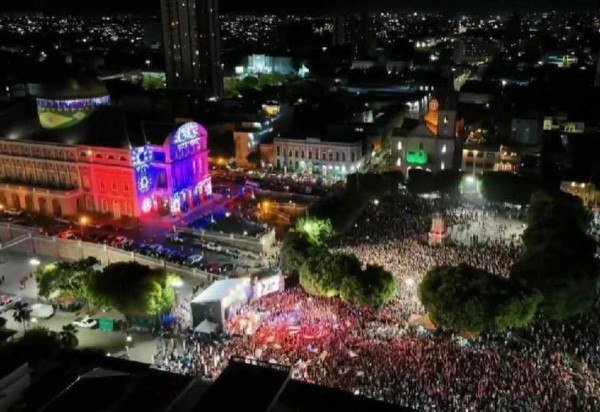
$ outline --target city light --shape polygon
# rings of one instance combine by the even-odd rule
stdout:
[[[29,265],[36,267],[40,265],[41,263],[39,259],[35,258],[31,258],[29,261]]]

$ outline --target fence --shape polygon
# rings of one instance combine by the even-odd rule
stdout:
[[[163,268],[180,275],[213,281],[224,277],[193,268],[179,266],[163,260],[150,257],[133,252],[123,250],[106,245],[76,240],[65,239],[40,235],[36,229],[12,224],[0,223],[0,241],[2,248],[9,247],[13,250],[28,253],[33,255],[50,256],[66,260],[77,260],[91,256],[97,259],[104,265],[119,262],[127,262],[134,261],[155,268]]]
[[[272,251],[275,243],[275,231],[271,229],[266,233],[256,237],[233,234],[229,234],[199,229],[192,229],[185,227],[177,227],[176,230],[185,233],[191,234],[204,240],[218,243],[227,246],[237,247],[237,248],[253,252],[257,254],[263,253],[268,254]]]

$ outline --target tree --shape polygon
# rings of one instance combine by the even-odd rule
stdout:
[[[23,326],[24,332],[26,332],[28,324],[31,318],[31,311],[26,303],[21,302],[17,302],[14,306],[13,319],[17,322],[21,323]]]
[[[408,189],[413,193],[417,194],[426,193],[430,193],[436,191],[437,187],[435,177],[433,173],[424,170],[418,169],[411,169],[408,174]]]
[[[522,287],[541,292],[543,300],[540,305],[540,311],[552,319],[562,320],[584,312],[591,306],[598,296],[599,279],[595,254],[597,246],[593,238],[586,232],[591,218],[579,198],[560,192],[536,192],[532,197],[528,217],[528,226],[523,235],[525,252],[511,272],[511,278]]]
[[[507,280],[493,275],[484,270],[474,268],[465,264],[454,267],[450,266],[435,267],[427,274],[419,285],[418,291],[421,302],[428,312],[431,320],[442,328],[457,331],[467,331],[479,333],[485,331],[498,331],[511,327],[523,327],[531,322],[535,314],[541,296],[537,294],[525,295],[520,294],[513,284]]]
[[[362,306],[381,307],[388,303],[397,294],[397,285],[392,274],[380,267],[368,266],[363,272],[359,260],[353,255],[337,253],[332,254],[325,250],[310,257],[300,268],[300,283],[307,293],[318,296],[333,297],[339,296],[344,301]]]
[[[169,308],[175,300],[175,293],[171,280],[172,276],[162,269],[153,269],[135,262],[120,262],[109,265],[101,272],[93,273],[86,288],[86,295],[94,304],[112,307],[127,315],[156,315]]]
[[[295,227],[297,231],[305,234],[310,242],[315,245],[319,245],[323,244],[328,240],[334,236],[334,231],[332,223],[330,219],[322,219],[310,217],[302,217],[297,220]]]
[[[307,260],[310,255],[314,253],[315,246],[309,240],[304,232],[290,231],[286,237],[282,246],[280,254],[281,268],[288,276],[297,277],[301,266]]]
[[[98,265],[99,261],[93,257],[88,258],[73,262],[62,261],[49,264],[37,269],[35,275],[38,286],[39,295],[48,298],[55,296],[64,295],[79,297],[83,297],[85,286],[91,274],[95,272],[94,266]]]
[[[526,204],[529,200],[537,184],[529,178],[508,172],[484,172],[481,178],[481,191],[484,198],[488,201],[501,203]]]
[[[248,163],[254,167],[255,168],[259,168],[261,164],[261,158],[260,151],[258,150],[254,150],[248,154],[247,159]]]

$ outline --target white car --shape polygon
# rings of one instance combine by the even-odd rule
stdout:
[[[201,263],[204,257],[202,254],[196,254],[189,256],[187,260],[189,263],[193,265]]]
[[[77,318],[73,321],[73,325],[83,328],[92,328],[97,325],[97,320],[90,317],[90,316],[86,315],[85,317],[81,318]]]
[[[40,319],[47,319],[53,316],[55,312],[55,311],[52,305],[37,303],[36,303],[31,306],[31,317],[37,318]]]
[[[221,246],[216,243],[212,242],[210,242],[205,245],[205,248],[210,251],[221,252],[222,248]]]

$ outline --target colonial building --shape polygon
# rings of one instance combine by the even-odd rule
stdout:
[[[141,134],[135,138],[129,131],[123,115],[118,109],[109,106],[99,108],[77,125],[66,129],[47,129],[34,125],[20,125],[0,137],[0,203],[2,207],[26,210],[54,216],[73,216],[85,211],[110,214],[116,218],[123,216],[140,216],[152,214],[177,214],[199,205],[212,193],[208,163],[207,132],[200,124],[189,122],[158,135]]]
[[[323,141],[318,138],[295,139],[291,138],[278,138],[274,138],[276,168],[282,170],[286,173],[293,173],[315,175],[336,179],[344,180],[348,174],[361,170],[365,163],[362,140],[348,142],[336,141]]]
[[[462,122],[457,120],[456,110],[441,110],[437,99],[431,99],[429,109],[421,122],[413,122],[413,127],[396,129],[391,139],[392,145],[391,168],[402,171],[406,174],[413,168],[423,169],[433,171],[447,170],[455,168],[457,137],[462,127]],[[405,119],[405,125],[411,123]]]

